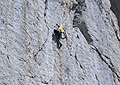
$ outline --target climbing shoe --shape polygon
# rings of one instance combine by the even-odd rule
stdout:
[[[60,42],[59,50],[61,48],[62,44]]]

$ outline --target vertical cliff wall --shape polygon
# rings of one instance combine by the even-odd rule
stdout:
[[[0,85],[60,85],[120,85],[120,45],[119,24],[118,26],[119,18],[119,13],[114,10],[116,9],[120,10],[118,6],[120,2],[115,2],[107,0],[0,0]],[[57,46],[55,36],[52,35],[54,27],[56,23],[60,24],[64,28],[67,35],[67,39],[61,39],[62,45],[58,53],[57,51]],[[112,4],[116,3],[116,7]]]

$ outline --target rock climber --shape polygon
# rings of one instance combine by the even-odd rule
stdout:
[[[67,37],[63,28],[58,24],[56,24],[58,27],[58,29],[54,29],[54,34],[57,35],[58,45],[59,50],[62,45],[61,42],[60,38],[61,39],[62,32],[64,35],[66,39]]]

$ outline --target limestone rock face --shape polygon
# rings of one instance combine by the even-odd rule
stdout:
[[[118,23],[119,19],[120,11],[119,4],[120,4],[119,0],[60,0],[0,0],[0,85],[120,85],[120,31]],[[52,33],[57,22],[60,25],[64,28],[67,35],[67,39],[61,39],[62,45],[58,52],[56,36]],[[64,37],[64,35],[61,36]]]

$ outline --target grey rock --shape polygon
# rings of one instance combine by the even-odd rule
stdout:
[[[85,0],[1,0],[0,3],[0,85],[120,85],[120,39],[119,16],[119,7],[120,2],[111,0],[93,0],[89,1]],[[62,45],[58,52],[57,46],[57,42],[56,38],[53,34],[54,27],[56,23],[60,24],[64,28],[67,35],[67,39],[61,39]]]

